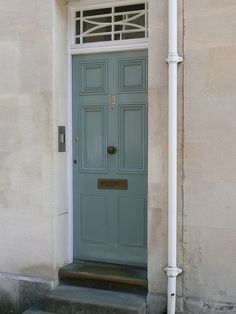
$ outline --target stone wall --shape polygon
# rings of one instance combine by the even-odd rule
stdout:
[[[236,273],[235,269],[236,261],[236,209],[236,165],[235,161],[236,153],[236,144],[235,140],[236,128],[236,64],[235,60],[236,50],[236,2],[231,0],[220,1],[210,0],[195,1],[187,0],[184,3],[184,146],[184,239],[183,243],[184,249],[184,296],[197,298],[212,302],[229,302],[236,303]]]
[[[54,208],[53,195],[53,125],[52,90],[52,2],[45,0],[14,0],[12,1],[0,1],[0,126],[0,210],[1,214],[0,219],[1,223],[0,234],[0,272],[36,276],[52,280],[53,256],[53,212]]]
[[[15,313],[24,307],[21,296],[26,295],[25,301],[34,298],[26,296],[32,284],[44,291],[56,284],[58,267],[67,263],[70,250],[68,239],[69,207],[67,173],[68,153],[57,153],[57,125],[65,125],[68,131],[68,108],[67,9],[67,0],[1,0],[0,5],[0,207],[0,286],[1,304],[9,304],[9,313]],[[236,284],[236,247],[235,207],[236,201],[236,146],[234,139],[236,131],[236,90],[235,86],[236,78],[236,4],[234,0],[178,0],[179,22],[178,28],[179,42],[179,53],[184,56],[184,63],[179,65],[178,132],[178,264],[185,272],[177,279],[178,312],[195,313],[234,311]],[[167,1],[149,0],[149,129],[148,258],[149,299],[150,313],[161,313],[165,311],[167,278],[164,269],[167,265],[167,172],[168,66],[165,61],[168,53],[168,10]]]
[[[149,236],[148,272],[149,278],[149,288],[151,292],[162,293],[166,293],[167,277],[164,270],[167,266],[167,232],[168,188],[167,184],[168,168],[168,69],[168,65],[165,61],[168,55],[168,2],[164,1],[149,0],[149,38],[150,42],[149,47],[149,101],[148,105],[149,115],[149,139],[148,158],[149,162],[148,185],[148,194],[149,202],[148,206],[149,214],[148,224]],[[182,158],[183,150],[183,93],[182,91],[183,65],[179,65],[178,90],[179,95],[178,100],[178,143],[179,147],[178,154],[178,241],[178,263],[181,267],[183,263],[182,240],[182,232],[183,184]],[[183,54],[182,48],[183,32],[183,5],[182,1],[178,1],[179,22],[178,25],[178,43],[179,55]],[[178,294],[182,295],[182,279],[180,276],[177,283],[178,287]]]
[[[57,268],[68,261],[68,214],[66,168],[67,158],[66,153],[57,154],[57,125],[66,125],[67,119],[67,58],[67,16],[66,1],[33,0],[14,0],[10,1],[0,1],[0,145],[0,269],[0,313],[17,313],[37,299],[41,292],[46,291],[57,282]]]
[[[179,189],[178,194],[178,265],[184,270],[177,280],[178,294],[177,311],[187,313],[236,313],[236,272],[234,268],[236,260],[236,229],[235,224],[236,214],[235,210],[236,198],[235,190],[236,172],[236,165],[235,161],[236,149],[234,138],[236,131],[235,119],[236,115],[236,64],[235,60],[236,36],[236,2],[228,0],[224,1],[207,0],[197,1],[179,1],[179,53],[184,55],[184,62],[178,68],[179,87],[178,112],[178,156]],[[164,271],[167,261],[167,181],[167,69],[163,61],[168,52],[167,41],[167,3],[160,1],[149,1],[150,7],[149,92],[149,226],[149,285],[150,291],[148,302],[151,313],[164,313],[166,309],[166,277]],[[183,80],[183,91],[180,87]]]

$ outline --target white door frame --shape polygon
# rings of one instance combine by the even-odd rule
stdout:
[[[83,44],[83,47],[76,46],[72,46],[71,41],[71,37],[73,33],[71,20],[71,13],[75,7],[77,8],[81,7],[85,8],[98,8],[105,7],[110,5],[114,5],[114,1],[112,2],[104,0],[98,5],[94,0],[77,0],[79,1],[74,1],[68,4],[68,114],[67,147],[67,175],[68,197],[68,261],[69,263],[73,262],[73,157],[73,145],[72,118],[72,56],[75,55],[109,52],[121,51],[144,50],[148,50],[148,39],[144,38],[140,40],[125,40],[117,42],[107,42],[92,44]],[[141,3],[145,2],[145,0],[118,0],[115,5],[124,4],[134,4]]]

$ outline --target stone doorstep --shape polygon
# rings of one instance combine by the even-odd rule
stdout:
[[[61,314],[73,314],[77,313],[104,314],[146,314],[146,297],[142,295],[138,295],[127,293],[82,287],[79,287],[62,285],[57,288],[51,292],[45,297],[45,301],[44,306],[46,311],[55,312]]]
[[[31,309],[27,310],[21,314],[56,314],[58,313],[47,312],[35,309]]]
[[[147,272],[146,268],[142,267],[127,266],[102,263],[90,262],[76,261],[70,264],[63,267],[59,270],[59,279],[62,284],[70,284],[79,286],[83,286],[100,289],[107,289],[125,292],[131,292],[138,293],[147,294],[148,290],[147,281]]]

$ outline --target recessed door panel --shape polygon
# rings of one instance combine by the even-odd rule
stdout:
[[[81,167],[81,171],[105,171],[107,168],[107,157],[104,153],[106,149],[107,130],[106,125],[106,106],[95,106],[82,106],[80,115],[81,119],[80,124],[81,122],[81,161],[82,163]]]
[[[95,94],[106,93],[107,91],[107,63],[106,61],[102,61],[98,62],[94,61],[95,62],[88,62],[90,63],[85,62],[80,64],[80,90],[82,94]]]
[[[138,59],[134,58],[126,58],[128,59],[123,59],[119,60],[118,64],[119,88],[119,92],[125,92],[129,93],[133,91],[140,92],[145,92],[146,90],[147,83],[146,74],[147,69],[146,62],[146,58],[142,58]]]
[[[137,51],[133,52],[122,52],[73,56],[73,151],[74,171],[73,184],[74,206],[74,259],[80,259],[134,265],[146,265],[147,253],[147,209],[146,205],[147,193],[147,104],[147,59],[145,51]]]
[[[80,206],[81,210],[80,221],[78,222],[78,226],[81,221],[81,240],[84,242],[89,242],[103,244],[107,243],[107,203],[106,196],[98,195],[80,194]]]
[[[130,247],[128,246],[134,247],[132,246],[143,248],[145,247],[146,239],[146,202],[144,198],[136,197],[121,197],[118,201],[118,241],[119,245]]]
[[[119,170],[123,172],[143,172],[145,169],[145,150],[144,152],[145,144],[145,140],[146,134],[145,132],[146,128],[146,124],[145,105],[129,104],[131,105],[121,105],[119,108]]]

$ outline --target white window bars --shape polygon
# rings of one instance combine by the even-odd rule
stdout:
[[[72,17],[73,36],[72,37],[72,46],[78,46],[82,44],[86,44],[99,42],[112,41],[110,42],[148,38],[148,12],[147,1],[132,4],[109,6],[101,8],[80,8],[73,10]]]

